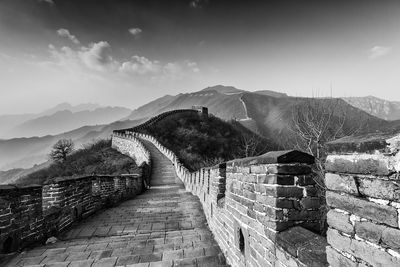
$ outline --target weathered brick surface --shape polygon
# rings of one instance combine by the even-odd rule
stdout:
[[[45,239],[50,236],[63,231],[75,222],[80,220],[92,214],[101,208],[110,206],[124,199],[131,198],[140,193],[143,189],[141,176],[133,175],[128,175],[123,177],[109,176],[63,177],[54,179],[43,186],[15,187],[11,186],[4,186],[0,188],[0,204],[2,205],[0,211],[0,253],[12,251],[17,249]]]
[[[399,136],[387,140],[383,137],[373,136],[356,138],[334,142],[332,150],[337,153],[327,156],[326,168],[332,173],[326,173],[325,182],[329,191],[326,193],[327,203],[331,209],[326,216],[329,227],[327,237],[329,245],[327,249],[327,258],[331,266],[400,266],[400,233],[399,224],[400,200],[398,176],[400,170],[399,143]],[[350,144],[348,140],[353,140],[357,144]]]
[[[326,247],[327,255],[327,260],[330,266],[351,267],[358,267],[359,265],[357,262],[353,261],[337,251],[330,246],[328,246]]]
[[[327,236],[328,243],[334,248],[339,251],[340,251],[352,254],[353,256],[362,260],[374,266],[400,266],[400,258],[393,256],[385,250],[378,249],[378,248],[364,241],[355,239],[342,235],[337,231],[332,229],[328,229]]]
[[[398,227],[398,213],[397,209],[391,206],[387,205],[383,205],[372,202],[362,198],[357,198],[353,196],[349,195],[341,195],[337,193],[331,192],[327,192],[326,196],[327,202],[329,206],[344,210],[348,212],[373,221],[383,223],[394,227]]]

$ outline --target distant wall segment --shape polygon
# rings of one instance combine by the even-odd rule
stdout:
[[[114,133],[123,133],[127,134],[133,132],[137,132],[146,128],[150,127],[156,123],[164,119],[165,118],[175,114],[190,113],[199,113],[208,116],[208,108],[200,106],[193,106],[192,109],[178,109],[165,112],[151,118],[145,122],[141,124],[131,128],[123,129],[119,130],[115,130]]]

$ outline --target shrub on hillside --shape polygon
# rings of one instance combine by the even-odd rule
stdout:
[[[114,175],[132,173],[136,171],[137,167],[133,159],[111,148],[111,140],[101,140],[90,144],[84,145],[84,147],[67,156],[64,161],[57,161],[53,163],[47,168],[39,170],[21,178],[16,182],[19,184],[41,184],[48,179],[59,177],[78,175],[84,175],[101,174]]]
[[[227,122],[211,115],[206,117],[196,113],[182,113],[172,115],[141,131],[157,138],[166,147],[176,153],[186,167],[192,171],[200,169],[201,167],[212,166],[232,159],[258,155],[276,148],[271,142],[253,133],[242,126],[236,121]],[[246,141],[252,140],[251,145],[248,141],[246,150]]]

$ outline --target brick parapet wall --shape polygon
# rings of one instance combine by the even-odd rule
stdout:
[[[400,197],[399,188],[400,184],[398,179],[400,169],[399,136],[389,135],[368,135],[370,136],[352,137],[340,139],[329,144],[330,154],[327,158],[325,182],[328,190],[326,194],[327,203],[330,208],[327,217],[328,227],[327,238],[329,245],[327,249],[327,255],[330,266],[400,266]]]
[[[209,168],[203,168],[196,172],[190,172],[173,152],[163,146],[157,139],[150,135],[127,131],[126,135],[133,139],[150,141],[174,164],[177,175],[184,184],[186,189],[198,197],[203,207],[209,226],[226,257],[229,264],[236,266],[327,266],[325,250],[326,239],[304,228],[319,230],[321,219],[320,206],[323,201],[322,197],[318,196],[311,170],[313,158],[306,154],[296,151],[284,151],[272,152],[259,157],[242,159],[225,163]],[[298,242],[290,242],[294,237]]]
[[[0,186],[0,254],[11,252],[36,242],[45,240],[49,236],[56,235],[64,230],[73,223],[86,217],[103,208],[111,206],[122,200],[134,197],[143,191],[143,180],[146,178],[141,174],[132,174],[117,176],[99,175],[75,177],[66,177],[53,179],[42,186],[30,186],[20,187],[8,185]]]
[[[130,134],[114,132],[112,140],[112,147],[116,149],[123,154],[125,154],[133,158],[138,166],[142,166],[144,164],[151,165],[151,156],[149,151],[145,148],[141,142]]]

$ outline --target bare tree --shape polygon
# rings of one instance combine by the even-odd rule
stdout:
[[[265,144],[265,140],[261,137],[258,135],[254,133],[250,134],[243,134],[240,139],[242,153],[244,157],[251,157],[259,155],[268,151],[268,144]]]
[[[321,196],[325,195],[326,189],[324,181],[325,170],[324,169],[324,164],[327,154],[326,147],[326,143],[333,140],[346,136],[356,134],[361,128],[363,120],[361,116],[358,118],[349,112],[349,107],[340,99],[327,98],[325,99],[310,98],[301,100],[292,108],[292,120],[290,128],[291,134],[284,139],[293,147],[310,154],[315,157],[315,164],[313,169],[316,174],[314,178],[319,190],[318,191]],[[322,233],[326,230],[326,214],[328,211],[327,205],[321,205],[320,210],[321,214],[320,229]]]
[[[311,98],[303,101],[297,105],[292,109],[292,121],[290,129],[292,133],[292,145],[297,149],[308,153],[314,156],[316,161],[316,171],[319,177],[317,182],[319,186],[324,187],[323,181],[324,171],[324,164],[326,156],[326,143],[341,137],[352,135],[361,129],[361,119],[356,120],[348,118],[346,107],[340,99],[335,99],[331,98],[323,99]]]
[[[74,145],[71,139],[60,139],[54,144],[50,153],[50,157],[53,161],[61,163],[66,161],[68,155],[69,155],[73,152],[74,146]]]

